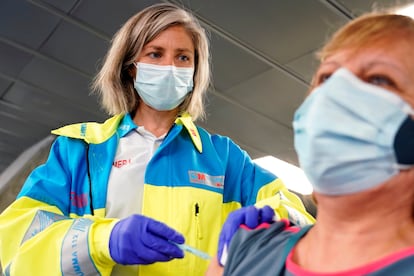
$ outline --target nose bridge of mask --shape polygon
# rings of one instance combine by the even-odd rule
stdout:
[[[135,65],[137,69],[136,77],[141,82],[145,82],[146,80],[150,80],[154,81],[157,79],[162,80],[168,82],[173,86],[193,86],[193,81],[194,67],[177,67],[173,65],[160,65],[152,64],[137,62]],[[158,72],[168,72],[169,70],[170,74],[161,74]]]
[[[151,84],[152,83],[156,83],[164,81],[167,75],[165,74],[161,74],[158,72],[163,71],[169,71],[171,70],[171,66],[162,66],[144,63],[136,63],[137,72],[136,73],[136,80],[134,81],[139,81],[139,82]]]
[[[395,108],[405,112],[409,106],[403,99],[396,94],[380,87],[367,83],[361,80],[346,68],[341,68],[327,81],[327,85],[331,86],[331,89],[325,89],[326,93],[329,93],[329,97],[335,97],[335,100],[342,104],[346,104],[351,109],[355,111],[362,116],[367,118],[372,117],[375,119],[372,123],[379,121],[377,117],[371,115],[376,112],[378,116],[389,116],[389,114],[394,112]],[[371,105],[374,98],[376,106]]]

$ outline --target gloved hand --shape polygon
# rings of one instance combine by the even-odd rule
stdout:
[[[132,215],[116,223],[110,235],[109,246],[111,256],[114,261],[120,264],[126,265],[131,264],[150,264],[156,262],[168,261],[174,258],[183,258],[185,253],[173,243],[183,244],[185,240],[182,235],[163,223],[141,215]]]
[[[264,206],[263,208],[259,209],[253,206],[249,206],[241,208],[230,213],[223,226],[219,237],[218,252],[217,257],[220,265],[224,266],[227,259],[227,250],[231,240],[236,231],[240,228],[238,227],[243,224],[252,229],[257,227],[260,224],[266,222],[272,222],[275,213],[273,209],[269,206]]]

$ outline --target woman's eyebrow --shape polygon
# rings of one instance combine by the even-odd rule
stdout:
[[[187,48],[179,48],[177,49],[176,50],[176,51],[183,52],[188,52],[192,53],[195,51],[193,49]]]
[[[319,68],[329,66],[339,67],[342,65],[339,62],[335,61],[323,61],[322,63],[321,61]]]
[[[370,69],[376,66],[384,66],[388,68],[392,68],[396,70],[401,73],[403,73],[405,70],[401,65],[391,60],[375,60],[368,63],[364,66],[366,70],[367,69]]]
[[[163,47],[154,45],[148,45],[144,47],[144,50],[153,50],[160,51],[164,49]]]

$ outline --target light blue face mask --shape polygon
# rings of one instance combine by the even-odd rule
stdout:
[[[169,66],[164,66],[142,63],[136,63],[137,72],[134,84],[134,87],[141,99],[148,105],[157,110],[164,111],[174,109],[182,103],[187,95],[193,88],[193,82],[194,68]]]
[[[346,69],[341,67],[326,82],[313,91],[295,113],[293,125],[294,129],[295,147],[302,168],[316,191],[323,194],[336,195],[348,194],[366,190],[381,184],[396,174],[402,169],[412,167],[414,163],[414,122],[411,117],[413,110],[404,100],[395,94],[377,86],[363,82]]]

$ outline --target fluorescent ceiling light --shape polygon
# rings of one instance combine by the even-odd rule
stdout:
[[[394,13],[397,14],[408,16],[414,18],[414,3],[412,4],[406,5],[401,7],[394,10]]]
[[[311,194],[313,189],[310,183],[304,173],[300,168],[296,166],[281,160],[272,156],[266,156],[261,158],[255,159],[254,162],[273,173],[281,179],[284,183],[288,189],[298,192],[302,194]]]

